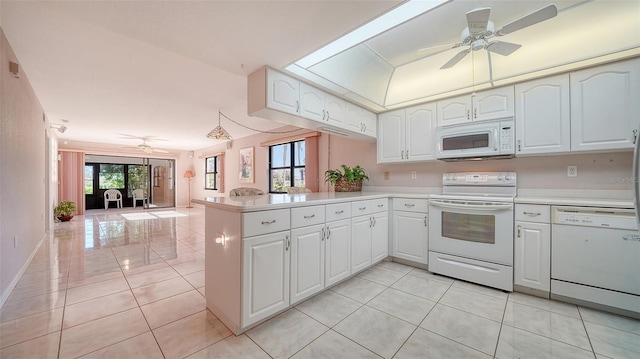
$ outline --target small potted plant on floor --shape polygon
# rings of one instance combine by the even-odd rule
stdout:
[[[358,165],[352,168],[343,164],[340,169],[327,170],[325,173],[325,182],[329,182],[333,185],[336,192],[356,192],[362,190],[362,182],[369,179],[364,169]]]
[[[54,214],[59,220],[63,222],[70,221],[73,217],[73,215],[76,211],[76,206],[75,202],[64,200],[58,203],[58,205],[54,207]]]

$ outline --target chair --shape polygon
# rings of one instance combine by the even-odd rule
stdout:
[[[302,187],[288,187],[287,189],[287,193],[290,194],[297,194],[306,193],[310,193],[312,192],[310,189]]]
[[[145,194],[143,189],[136,189],[132,191],[133,195],[133,207],[136,208],[136,205],[138,200],[142,201],[143,205],[143,207],[145,206],[145,202],[148,202],[148,199]]]
[[[115,201],[117,205],[117,208],[122,208],[122,195],[120,191],[116,189],[109,189],[104,192],[104,196],[105,210],[109,209],[108,208],[109,202]]]
[[[232,189],[229,193],[230,196],[240,196],[259,195],[264,195],[264,191],[261,190],[256,188],[243,187],[239,187],[239,188]]]

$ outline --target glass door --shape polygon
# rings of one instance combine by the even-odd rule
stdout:
[[[148,159],[151,176],[150,187],[151,188],[150,207],[175,207],[175,160],[167,159]]]

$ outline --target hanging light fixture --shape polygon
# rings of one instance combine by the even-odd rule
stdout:
[[[219,121],[218,125],[205,136],[211,139],[222,140],[232,140],[232,138],[226,130],[220,125],[221,118],[222,114],[219,110]]]

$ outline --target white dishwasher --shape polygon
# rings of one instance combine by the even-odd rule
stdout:
[[[551,298],[571,301],[617,312],[640,319],[640,234],[633,209],[582,207],[552,206],[551,283]]]

